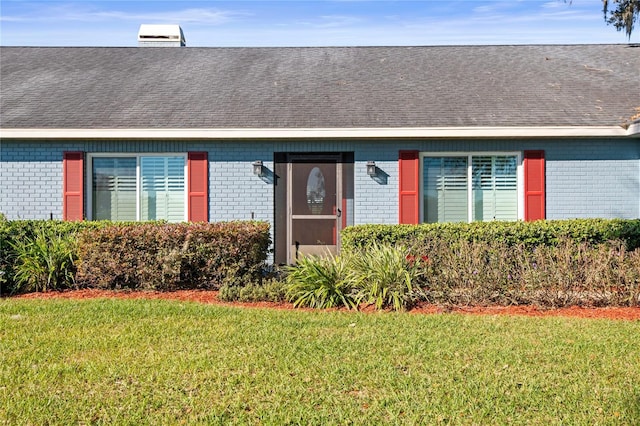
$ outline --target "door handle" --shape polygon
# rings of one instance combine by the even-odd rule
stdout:
[[[338,207],[337,212],[337,217],[340,218],[342,214],[341,208],[340,210]]]

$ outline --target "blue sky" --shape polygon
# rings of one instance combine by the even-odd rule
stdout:
[[[139,24],[181,24],[188,46],[330,46],[419,45],[627,43],[626,35],[603,21],[601,0],[574,0],[570,3],[560,0],[456,1],[371,1],[349,0],[322,1],[28,1],[0,0],[0,45],[10,46],[136,46]],[[640,41],[639,30],[630,41]]]

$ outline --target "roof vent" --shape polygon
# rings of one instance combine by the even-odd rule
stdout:
[[[150,46],[155,47],[177,47],[186,46],[185,38],[181,28],[179,25],[164,25],[142,24],[140,27],[138,34],[138,47],[144,47]]]

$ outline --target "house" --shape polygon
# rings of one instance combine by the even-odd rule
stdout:
[[[629,45],[505,45],[501,46],[248,48],[173,48],[7,47],[0,48],[1,79],[0,142],[0,211],[10,219],[85,219],[197,221],[264,220],[272,224],[276,262],[290,262],[297,254],[339,249],[341,229],[352,224],[583,218],[640,218],[640,47]]]

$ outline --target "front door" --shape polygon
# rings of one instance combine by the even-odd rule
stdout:
[[[274,194],[275,198],[274,209],[274,261],[278,264],[293,264],[302,254],[319,256],[338,253],[340,248],[340,231],[354,222],[354,152],[295,153],[277,152],[274,155]]]
[[[340,156],[331,154],[315,155],[291,155],[287,167],[287,182],[288,186],[287,195],[288,212],[287,225],[287,261],[294,264],[300,255],[308,255],[323,256],[329,254],[336,255],[339,248],[339,234],[342,222],[342,169],[340,165]]]

